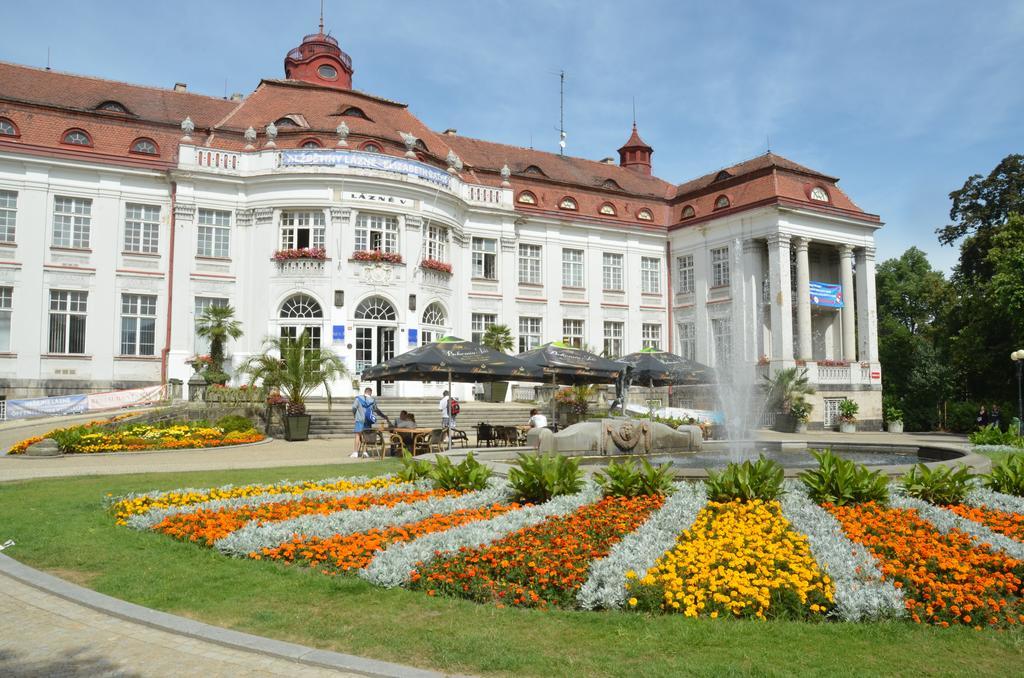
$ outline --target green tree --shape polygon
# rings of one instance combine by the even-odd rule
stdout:
[[[297,340],[273,338],[266,339],[263,352],[247,360],[240,368],[240,372],[249,376],[253,383],[260,383],[268,388],[277,388],[288,401],[287,410],[289,415],[304,414],[306,398],[316,389],[322,386],[326,393],[329,409],[332,404],[331,383],[348,375],[348,371],[343,361],[331,350],[311,347],[308,332],[303,332]]]
[[[512,350],[514,346],[514,340],[509,326],[504,324],[495,324],[487,327],[481,340],[481,344],[497,351],[506,353]]]
[[[993,238],[986,262],[991,266],[992,274],[987,286],[989,299],[998,303],[1007,324],[1007,333],[1012,345],[1018,346],[1024,342],[1024,218],[1023,214],[1012,213],[1006,223]]]
[[[223,366],[226,344],[229,339],[239,339],[243,334],[241,322],[234,318],[234,309],[230,306],[210,306],[197,321],[196,334],[210,342],[210,355],[212,362],[206,374],[208,381],[212,383],[225,383],[229,375],[224,371]]]

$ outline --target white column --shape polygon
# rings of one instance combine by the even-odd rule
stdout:
[[[808,248],[809,241],[805,238],[795,238],[793,242],[796,255],[796,268],[797,282],[796,289],[797,301],[797,359],[812,360],[812,337]]]
[[[856,261],[857,315],[860,357],[862,361],[878,362],[877,321],[875,277],[875,247],[867,247],[858,250],[855,255]]]
[[[843,359],[849,361],[855,361],[857,357],[856,336],[855,330],[856,322],[856,314],[853,275],[853,251],[851,245],[839,245],[840,261],[840,278],[842,287],[843,305],[841,314],[842,330]]]
[[[744,241],[742,246],[743,284],[743,297],[733,303],[743,303],[742,314],[742,327],[735,329],[742,334],[738,337],[743,343],[738,353],[750,362],[756,362],[764,352],[761,333],[761,294],[762,265],[761,256],[764,246],[761,241],[750,239]]]
[[[772,346],[771,360],[793,361],[793,333],[790,270],[790,239],[788,235],[779,233],[768,237],[770,288],[771,292],[770,307]]]

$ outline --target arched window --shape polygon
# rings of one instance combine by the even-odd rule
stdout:
[[[302,319],[323,318],[323,313],[322,308],[318,302],[310,296],[303,294],[296,294],[285,300],[281,307],[279,317],[283,319]]]
[[[603,182],[602,187],[606,189],[622,190],[621,186],[613,179],[607,179]]]
[[[522,173],[531,174],[535,174],[543,176],[546,176],[545,172],[542,169],[535,165],[530,165],[524,169]]]
[[[103,102],[96,107],[96,110],[100,110],[118,113],[129,113],[128,109],[122,104],[116,101],[109,100]]]
[[[139,138],[134,141],[130,149],[131,152],[136,153],[150,155],[158,155],[158,149],[156,144],[153,140],[146,138]]]
[[[381,153],[383,152],[381,147],[377,144],[373,142],[367,142],[361,146],[360,150],[365,151],[363,152]]]
[[[810,193],[810,199],[821,202],[829,202],[830,198],[828,192],[823,188],[819,186],[815,186]]]
[[[561,209],[574,211],[578,209],[577,201],[573,197],[566,196],[561,199],[559,203],[559,208]]]
[[[425,143],[421,139],[417,139],[414,145],[415,149],[424,153],[430,152]]]
[[[324,79],[329,80],[333,80],[337,78],[338,74],[337,70],[331,65],[324,64],[318,67],[317,71],[319,76]]]
[[[295,115],[288,115],[277,119],[274,123],[277,128],[283,128],[306,127],[307,125],[302,124],[304,120]]]
[[[387,300],[378,296],[371,296],[360,302],[355,311],[355,319],[360,320],[394,321],[397,316],[394,306]]]
[[[537,205],[537,200],[536,195],[529,191],[522,191],[517,198],[517,202],[521,204],[532,205]]]
[[[695,211],[692,205],[686,205],[683,209],[681,215],[681,219],[687,219],[695,217]]]
[[[443,326],[447,324],[447,319],[446,314],[442,306],[438,302],[433,302],[425,308],[422,318],[422,324],[432,326]]]
[[[713,183],[726,180],[733,177],[728,171],[722,169],[716,176]]]
[[[604,202],[599,209],[599,213],[603,215],[612,216],[616,216],[617,212],[613,204],[609,202]]]
[[[316,139],[311,138],[303,141],[300,146],[303,148],[310,149],[321,148],[322,144]]]
[[[363,110],[354,106],[350,106],[341,111],[340,116],[352,117],[361,118],[367,120],[371,120]]]
[[[284,321],[280,328],[280,337],[282,341],[297,341],[304,332],[309,337],[309,348],[320,348],[323,312],[322,308],[316,300],[305,294],[297,294],[287,298],[281,306],[279,316]]]
[[[643,208],[637,212],[637,219],[644,221],[653,221],[653,214],[651,210],[647,208]]]
[[[7,118],[0,117],[0,136],[11,136],[18,137],[19,133],[17,128],[13,121]]]
[[[62,139],[63,143],[72,145],[87,146],[92,146],[92,141],[88,134],[84,131],[79,129],[72,129],[65,132]]]
[[[717,197],[714,204],[714,209],[721,209],[728,208],[731,204],[729,199],[726,195],[722,195]]]

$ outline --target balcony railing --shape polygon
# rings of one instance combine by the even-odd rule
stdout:
[[[818,365],[818,383],[823,384],[847,384],[851,383],[851,369],[849,365],[843,366],[826,366]]]
[[[306,276],[323,274],[327,269],[327,260],[319,259],[293,259],[276,262],[279,275],[285,275]]]

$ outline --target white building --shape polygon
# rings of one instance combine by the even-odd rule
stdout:
[[[873,244],[879,218],[856,207],[832,178],[769,153],[679,186],[651,176],[652,149],[634,132],[614,160],[591,161],[430,131],[401,104],[351,89],[352,62],[329,35],[313,34],[286,57],[286,80],[264,80],[252,94],[224,100],[192,94],[182,84],[169,91],[0,63],[0,390],[7,398],[86,392],[151,384],[192,375],[187,360],[207,349],[195,334],[195,317],[212,304],[233,305],[246,333],[229,347],[234,365],[259,350],[264,338],[309,332],[314,341],[339,353],[353,372],[446,334],[476,339],[490,323],[509,324],[520,351],[561,339],[616,356],[651,346],[674,351],[714,366],[742,363],[764,371],[803,362],[820,393],[811,424],[830,423],[837,400],[847,396],[860,401],[862,423],[879,423],[881,395],[875,324]],[[811,284],[840,285],[844,304],[838,309],[812,301]],[[440,384],[381,384],[386,395],[436,394]]]

